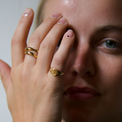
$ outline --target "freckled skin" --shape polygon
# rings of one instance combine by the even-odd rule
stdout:
[[[48,0],[45,8],[44,15],[44,19],[45,19],[52,14],[56,12],[60,13],[68,20],[69,24],[75,32],[76,36],[76,40],[75,41],[76,45],[71,53],[67,63],[65,71],[64,84],[64,89],[70,86],[74,85],[83,86],[87,86],[93,88],[97,91],[101,93],[101,97],[100,98],[88,101],[83,101],[77,102],[67,101],[64,97],[63,102],[63,119],[67,122],[121,122],[122,108],[122,49],[119,54],[117,53],[115,54],[111,52],[107,53],[106,49],[96,46],[94,49],[95,43],[92,37],[93,35],[99,27],[110,24],[111,25],[122,25],[122,1],[120,0]],[[120,40],[122,45],[122,38],[120,34]],[[115,38],[113,34],[108,34],[112,37]],[[91,72],[91,76],[88,75],[87,72]],[[94,39],[98,38],[96,33]]]

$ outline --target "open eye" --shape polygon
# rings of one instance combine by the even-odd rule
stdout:
[[[108,48],[116,48],[117,47],[117,43],[115,41],[109,40],[107,40],[102,44]]]
[[[121,47],[121,46],[117,40],[111,39],[105,39],[103,43],[100,45],[106,48],[113,49]]]
[[[122,46],[121,41],[114,38],[106,38],[102,39],[100,43],[98,45],[99,49],[104,52],[106,53],[115,54],[122,53]]]

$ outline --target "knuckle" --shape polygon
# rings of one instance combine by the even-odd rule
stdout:
[[[72,41],[63,40],[62,43],[63,46],[67,47],[68,51],[70,47],[71,49],[72,45]]]
[[[20,73],[21,77],[22,78],[24,79],[27,75],[28,77],[27,72],[28,74],[28,69],[24,67],[23,67],[21,71],[21,75]]]
[[[40,47],[41,47],[42,50],[46,50],[50,47],[49,46],[47,43],[43,42],[42,42]]]
[[[41,49],[44,50],[48,50],[52,47],[52,43],[51,45],[48,41],[48,43],[45,41],[43,41],[40,46]]]
[[[51,17],[49,17],[45,19],[42,24],[49,22],[50,18]]]
[[[56,19],[56,18],[47,17],[49,18],[45,19],[44,23],[51,23],[57,20]]]
[[[67,30],[66,29],[67,26],[63,24],[62,25],[57,23],[58,24],[54,25],[55,32],[58,33],[63,33]]]
[[[1,77],[1,81],[5,80],[4,79],[4,76],[2,74],[0,77]]]
[[[27,20],[23,18],[21,20],[20,18],[19,25],[20,26],[24,24],[27,23]]]
[[[42,24],[43,25],[53,25],[57,23],[58,19],[56,18],[49,17],[46,19],[45,20]]]
[[[20,40],[18,36],[16,35],[15,34],[12,38],[11,43],[12,47],[13,46],[17,44],[20,43]]]
[[[28,80],[30,80],[28,76],[30,76],[28,74],[28,70],[26,68],[22,68],[22,71],[20,73],[20,78],[21,78],[20,82],[26,87],[26,84]]]
[[[59,57],[55,56],[54,63],[54,64],[58,66],[61,65],[62,61],[62,58],[58,56]]]
[[[29,42],[33,42],[38,41],[40,40],[39,36],[36,34],[35,34],[31,36],[29,40]]]

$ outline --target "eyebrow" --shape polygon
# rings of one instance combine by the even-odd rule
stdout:
[[[105,25],[107,26],[102,26],[96,30],[99,32],[112,31],[117,31],[122,33],[122,26],[118,25]]]

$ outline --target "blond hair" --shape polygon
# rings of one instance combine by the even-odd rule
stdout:
[[[44,7],[47,0],[40,0],[40,3],[38,7],[36,16],[35,25],[35,30],[43,21],[44,11]]]

